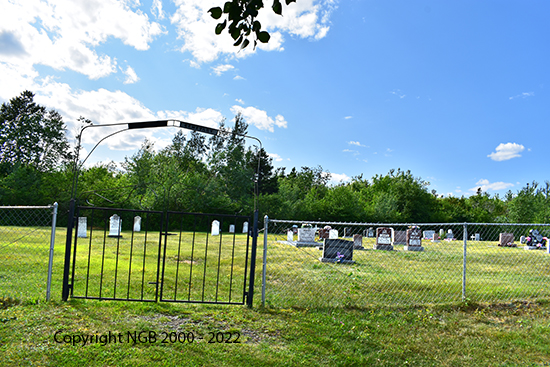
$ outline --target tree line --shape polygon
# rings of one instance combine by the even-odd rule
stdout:
[[[212,213],[251,214],[256,204],[262,216],[285,219],[359,222],[390,222],[394,223],[457,222],[548,223],[550,216],[548,194],[550,182],[542,186],[535,182],[530,183],[516,192],[509,191],[502,197],[480,191],[469,197],[444,197],[429,189],[429,183],[407,171],[399,169],[367,179],[360,175],[347,182],[336,185],[330,185],[330,175],[322,167],[274,168],[272,160],[264,149],[246,145],[244,139],[248,126],[241,115],[236,115],[230,127],[224,121],[220,125],[220,134],[209,137],[195,131],[187,135],[180,130],[165,149],[155,150],[152,142],[145,140],[136,154],[126,157],[121,167],[112,162],[80,168],[78,180],[78,204],[124,208]],[[35,103],[33,92],[25,91],[0,107],[0,205],[46,205],[59,202],[61,210],[67,209],[80,147],[69,145],[63,120],[60,114]],[[80,117],[79,122],[84,126],[89,120]]]

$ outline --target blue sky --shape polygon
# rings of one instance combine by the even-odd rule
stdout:
[[[215,21],[205,11],[224,2],[213,0],[0,0],[0,101],[5,102],[27,89],[36,93],[37,102],[61,112],[72,137],[79,115],[101,124],[171,118],[214,127],[224,119],[230,125],[236,112],[242,112],[249,125],[249,134],[260,139],[277,167],[323,166],[337,183],[361,174],[366,178],[400,168],[426,181],[441,195],[470,196],[478,187],[492,195],[518,190],[533,180],[543,183],[550,178],[546,171],[549,154],[548,135],[550,73],[548,68],[550,57],[548,44],[550,3],[543,1],[434,1],[300,0],[283,8],[283,18],[272,13],[269,0],[260,20],[273,36],[269,44],[240,51],[232,45],[228,35],[214,36]],[[152,140],[158,150],[169,143],[176,129],[168,128],[125,132],[105,141],[89,159],[88,164],[113,160],[119,162],[135,153],[145,138]],[[113,130],[107,128],[88,130],[84,144],[88,152],[96,141]]]

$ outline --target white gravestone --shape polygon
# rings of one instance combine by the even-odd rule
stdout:
[[[215,219],[212,223],[211,230],[211,235],[214,236],[218,236],[220,233],[220,222],[216,220]]]
[[[78,228],[77,237],[82,238],[86,238],[87,236],[87,217],[79,217],[78,220]]]
[[[329,239],[338,239],[339,235],[338,234],[338,230],[336,229],[331,229],[329,232]]]
[[[353,234],[354,249],[364,249],[363,244],[363,236],[360,234],[355,234],[354,236]]]
[[[114,215],[110,217],[110,224],[109,237],[120,237],[121,235],[121,227],[122,219],[116,214],[114,214]]]
[[[235,233],[235,225],[231,224],[229,227],[229,233]]]
[[[294,232],[292,230],[288,230],[287,233],[287,241],[289,242],[293,242],[294,240],[293,235],[294,237]]]
[[[133,231],[136,232],[140,232],[141,230],[141,218],[140,216],[136,216],[135,218],[134,216],[134,220]]]
[[[248,222],[244,222],[243,225],[242,233],[248,233],[248,224],[249,226]]]

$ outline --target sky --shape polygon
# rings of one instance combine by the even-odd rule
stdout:
[[[546,169],[550,151],[548,121],[550,114],[549,1],[469,0],[460,1],[360,0],[299,0],[283,8],[283,17],[272,13],[269,0],[258,18],[271,35],[271,42],[240,50],[226,33],[214,35],[215,21],[206,10],[224,4],[221,0],[0,0],[0,102],[7,102],[27,89],[35,93],[35,101],[62,114],[71,143],[77,130],[80,115],[97,125],[167,119],[171,118],[216,128],[223,120],[229,126],[240,111],[249,125],[248,134],[261,140],[275,167],[320,167],[331,174],[333,184],[344,183],[362,174],[364,179],[386,174],[392,169],[409,170],[440,195],[470,196],[480,188],[491,195],[516,192],[529,183],[550,180]],[[104,140],[88,159],[87,166],[109,161],[120,162],[136,153],[146,137],[160,150],[169,144],[177,129],[172,127],[126,131]],[[87,129],[83,137],[85,153],[89,153],[96,142],[113,132],[113,127]]]

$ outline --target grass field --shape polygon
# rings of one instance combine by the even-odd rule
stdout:
[[[354,253],[355,265],[320,263],[320,251],[314,248],[298,248],[277,242],[277,236],[269,237],[267,278],[267,308],[260,307],[261,248],[258,252],[255,306],[223,305],[110,301],[72,299],[67,302],[60,301],[65,231],[58,229],[51,302],[44,303],[48,245],[40,236],[26,236],[17,241],[0,243],[0,297],[14,296],[0,300],[0,353],[3,365],[81,366],[86,365],[117,366],[178,366],[182,365],[205,366],[294,366],[298,365],[341,366],[389,366],[400,365],[423,366],[545,366],[550,364],[550,309],[547,273],[540,268],[547,265],[547,254],[519,249],[501,248],[490,242],[471,243],[468,254],[468,293],[492,303],[480,303],[473,298],[461,302],[462,262],[462,243],[427,244],[423,253],[404,252],[399,246],[394,252],[367,250]],[[206,299],[227,298],[230,287],[236,298],[243,296],[238,282],[244,268],[245,236],[218,238],[207,252],[205,237],[196,238],[194,250],[179,243],[193,243],[188,232],[181,236],[170,236],[166,252],[165,283],[167,298],[185,299],[190,294],[202,298],[189,284],[217,283],[222,273],[220,287],[207,287]],[[89,295],[96,295],[102,276],[105,287],[103,296],[140,295],[141,289],[128,288],[128,278],[140,286],[157,277],[143,277],[158,261],[158,233],[151,233],[150,252],[145,248],[148,240],[137,238],[132,242],[130,233],[123,233],[123,238],[106,243],[98,232],[90,247],[89,239],[79,239],[75,271],[75,294],[86,292],[86,282],[78,277],[96,274],[88,284]],[[524,301],[494,302],[495,297],[523,297]],[[235,285],[226,280],[232,269]],[[237,255],[235,262],[227,259],[234,250]],[[32,233],[37,234],[43,229],[35,228]],[[92,256],[89,268],[87,260],[91,252]]]
[[[403,246],[396,246],[394,251],[373,250],[374,239],[364,239],[365,250],[355,250],[353,257],[355,264],[333,264],[319,262],[322,252],[315,247],[294,247],[281,240],[283,236],[269,235],[266,295],[267,304],[278,306],[297,306],[364,307],[378,304],[405,305],[428,304],[442,304],[462,301],[463,271],[463,241],[424,242],[424,252],[404,251]],[[508,248],[498,247],[495,241],[470,241],[467,246],[465,291],[467,299],[477,302],[504,302],[516,300],[532,300],[550,297],[550,256],[544,251],[527,251],[522,248]]]

